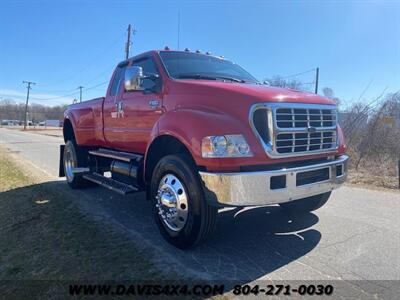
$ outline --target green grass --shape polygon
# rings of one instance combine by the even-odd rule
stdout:
[[[18,168],[15,165],[11,159],[11,157],[7,155],[3,149],[0,149],[0,192],[8,190],[28,184],[32,183],[32,180],[23,174],[23,172]]]
[[[89,280],[93,281],[108,280],[132,280],[143,279],[162,280],[163,276],[152,263],[150,255],[137,248],[131,238],[84,215],[74,206],[67,196],[59,193],[59,185],[66,183],[54,182],[36,183],[22,172],[5,152],[0,149],[0,280]],[[0,295],[8,290],[1,288]]]

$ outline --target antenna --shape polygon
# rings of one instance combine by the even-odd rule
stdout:
[[[316,75],[315,73],[316,78],[315,79],[315,94],[318,94],[318,90],[319,76],[319,67],[317,67],[316,70]]]
[[[177,49],[180,50],[180,11],[178,11],[178,21],[177,36]]]

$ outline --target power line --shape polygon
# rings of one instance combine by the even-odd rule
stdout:
[[[84,85],[87,85],[92,82],[96,80],[105,74],[110,74],[115,68],[115,63],[112,63],[114,64],[108,66],[105,70],[97,74],[96,76],[85,82],[84,81]]]
[[[48,98],[44,98],[32,97],[30,98],[41,101],[54,100],[64,98],[66,98],[74,95],[77,94],[77,91],[73,92],[73,93],[61,96],[57,96]]]
[[[34,99],[40,101],[46,101],[59,99],[63,98],[67,98],[71,96],[76,95],[78,92],[76,89],[75,92],[66,95],[53,97],[47,98],[30,97],[32,98],[30,99]],[[86,88],[82,87],[82,89],[80,90],[85,91],[90,90],[106,84],[107,83],[109,83],[109,80],[105,81],[100,83]],[[80,89],[80,87],[77,88]]]
[[[358,103],[370,87],[373,81],[373,79],[371,79],[360,95],[358,99]]]
[[[313,72],[315,72],[316,69],[314,68],[312,69],[298,73],[285,76],[279,78],[284,79],[294,77],[308,73]]]
[[[107,81],[105,81],[96,85],[93,86],[85,89],[85,91],[97,88],[98,87],[106,84],[110,82],[109,81],[108,79]]]
[[[65,78],[57,81],[62,82],[63,82],[69,79],[76,77],[76,75],[80,74],[85,71],[97,61],[100,55],[107,53],[113,49],[113,45],[114,46],[120,42],[122,38],[125,34],[122,34],[118,36],[118,37],[114,42],[110,43],[107,44],[106,48],[102,49],[104,50],[99,52],[95,55],[94,56],[90,56],[92,57],[91,61],[81,68],[81,69],[70,76],[64,77]]]
[[[40,89],[34,89],[39,93],[46,93],[53,94],[62,93],[60,94],[69,93],[75,91],[76,89],[59,90],[52,90],[44,89],[38,88]],[[40,86],[40,83],[39,84]]]
[[[68,93],[62,96],[49,97],[45,98],[36,96],[29,98],[39,101],[48,101],[60,99],[70,97],[76,95],[77,91],[73,89],[67,90],[62,91]],[[109,51],[113,47],[107,46],[104,50],[100,52],[93,58],[91,62],[87,64],[77,72],[71,75],[60,81],[61,82],[74,77],[85,70],[94,63],[99,55]],[[131,39],[131,35],[135,34],[137,30],[133,30],[130,24],[128,30],[128,41],[126,45],[126,52],[129,57],[130,46],[132,45]],[[80,98],[82,101],[82,90],[88,90],[93,89],[102,85],[109,82],[108,80],[85,89],[81,86],[77,89],[80,89]],[[47,90],[38,90],[44,92],[60,92],[62,90],[57,91],[51,90],[53,91]],[[121,40],[121,36],[119,36],[112,45],[112,46]],[[101,76],[99,74],[97,77],[87,82],[86,84],[91,82],[97,78]],[[30,84],[28,84],[28,89],[29,87],[27,98],[29,97]],[[101,74],[102,75],[107,72],[108,72],[109,68]],[[36,83],[31,82],[32,85]],[[28,82],[23,81],[27,84]]]
[[[76,91],[72,89],[73,90],[66,90],[62,92],[66,92],[75,91],[62,96],[48,97],[49,98],[33,97],[30,98],[35,100],[42,101],[47,101],[65,98],[72,96],[73,96],[77,93]],[[78,73],[80,73],[88,68],[94,62],[95,62],[98,56],[110,50],[111,48],[112,47],[107,47],[101,52],[96,55],[96,59],[93,59],[90,63],[83,67],[80,71],[76,73],[71,76],[67,77],[67,79],[75,77]],[[127,50],[128,50],[127,54],[129,55],[130,46],[132,43],[130,42],[130,38],[131,34],[135,34],[136,30],[131,31],[131,25],[129,25],[129,33],[128,38],[129,42],[127,45]],[[91,89],[102,85],[105,84],[104,82],[97,85],[88,88],[85,90],[89,90]],[[81,86],[77,88],[80,89],[80,99],[82,99],[82,93],[83,87]],[[113,44],[113,45],[120,41],[121,37],[121,35]],[[42,90],[42,92],[46,92],[46,90]],[[30,91],[30,87],[31,88],[29,84],[28,85]],[[65,81],[65,79],[63,80],[59,80],[61,81]],[[32,82],[31,82],[31,84],[36,84]],[[105,73],[106,71],[101,74],[101,75]],[[29,83],[27,82],[23,81],[25,82],[23,83]],[[47,92],[50,92],[48,89]],[[55,92],[54,89],[52,92]],[[107,72],[109,69],[108,67]],[[99,76],[95,77],[98,78]],[[89,81],[90,82],[93,80]],[[29,90],[28,93],[29,95]]]
[[[384,87],[386,88],[382,91],[382,93],[369,103],[360,111],[359,111],[357,116],[348,124],[345,125],[348,125],[344,127],[343,130],[346,136],[347,136],[356,128],[355,124],[356,124],[364,118],[367,117],[368,112],[377,107],[372,106],[375,104],[378,105],[378,101],[381,100],[385,93],[388,87]]]

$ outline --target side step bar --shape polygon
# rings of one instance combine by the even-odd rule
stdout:
[[[134,161],[138,163],[142,161],[143,157],[143,155],[136,154],[125,152],[115,151],[101,148],[97,150],[92,150],[88,153],[95,156],[99,156],[114,159],[123,161],[128,162]]]
[[[85,167],[74,167],[73,169],[72,167],[72,172],[73,174],[77,174],[86,173],[90,171],[90,169]]]
[[[111,190],[123,195],[129,194],[132,193],[139,191],[139,189],[135,187],[115,180],[111,178],[105,177],[100,174],[96,173],[88,173],[83,175],[83,178],[90,181],[100,185]]]

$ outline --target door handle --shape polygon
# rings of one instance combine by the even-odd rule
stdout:
[[[123,103],[124,102],[120,101],[115,104],[116,108],[117,117],[122,117],[124,116]]]
[[[123,105],[122,101],[120,101],[115,104],[115,105],[118,112],[122,111],[123,109]]]
[[[149,106],[152,108],[157,108],[159,105],[159,101],[157,100],[150,100],[149,102]]]

